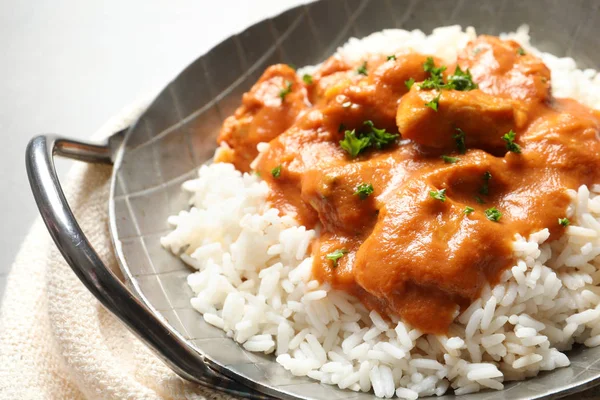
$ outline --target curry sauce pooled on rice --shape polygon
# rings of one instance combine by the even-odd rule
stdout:
[[[218,141],[226,143],[232,152],[222,156],[242,171],[249,171],[259,142],[270,142],[254,167],[271,188],[270,200],[280,211],[297,213],[300,223],[310,229],[320,224],[322,231],[313,248],[315,278],[359,297],[366,306],[385,315],[393,313],[425,333],[445,333],[458,310],[463,310],[478,298],[485,283],[497,284],[500,274],[513,264],[512,243],[515,233],[526,235],[547,227],[555,239],[565,231],[558,220],[565,217],[570,200],[565,190],[600,182],[600,142],[597,137],[600,120],[595,112],[574,100],[552,97],[549,70],[538,57],[526,53],[516,42],[481,35],[459,52],[457,60],[451,63],[435,57],[412,52],[392,55],[370,54],[356,63],[333,56],[304,80],[288,65],[272,65],[245,97],[236,114],[226,120]]]
[[[191,301],[208,322],[225,330],[249,351],[276,352],[278,362],[293,373],[354,390],[373,390],[377,396],[411,398],[445,392],[450,385],[458,395],[486,388],[501,389],[503,380],[522,378],[569,364],[562,351],[577,341],[600,345],[600,279],[595,258],[600,254],[600,200],[587,190],[600,182],[600,114],[597,110],[600,81],[594,71],[579,71],[567,61],[530,48],[525,30],[513,35],[517,41],[446,27],[426,36],[420,32],[384,31],[359,41],[354,39],[319,66],[298,71],[285,64],[270,66],[243,99],[235,114],[224,121],[216,160],[235,166],[215,164],[201,169],[200,178],[183,186],[194,194],[192,210],[170,218],[176,228],[162,242],[201,271],[188,279],[197,296]]]

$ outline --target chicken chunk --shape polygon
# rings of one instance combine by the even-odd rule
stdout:
[[[251,90],[243,95],[242,104],[233,115],[225,120],[217,141],[226,149],[216,161],[223,161],[232,162],[238,170],[245,172],[250,171],[250,164],[258,154],[257,144],[261,142],[269,142],[290,127],[295,121],[297,117],[307,106],[307,99],[306,90],[302,80],[298,78],[294,69],[284,64],[278,64],[268,68]]]
[[[483,35],[470,42],[458,56],[458,64],[464,69],[469,69],[472,74],[474,81],[478,83],[480,89],[487,94],[504,96],[520,100],[531,100],[546,101],[550,96],[550,71],[540,59],[528,53],[517,43],[511,40],[503,40],[497,37]]]
[[[357,73],[356,68],[350,72],[354,74],[350,78],[342,79],[334,85],[329,86],[320,100],[325,121],[329,126],[337,128],[342,124],[349,129],[359,128],[365,121],[365,115],[377,126],[391,131],[395,131],[395,117],[399,99],[408,91],[406,83],[409,79],[422,80],[426,78],[427,74],[423,69],[423,64],[428,60],[426,56],[418,54],[405,54],[389,60],[381,57],[373,57],[364,61],[366,75]],[[364,64],[358,64],[359,68]]]
[[[398,128],[404,138],[412,140],[422,146],[433,149],[452,151],[457,149],[456,135],[464,132],[465,147],[481,148],[495,154],[505,148],[505,143],[502,139],[503,135],[512,129],[516,129],[520,125],[515,114],[515,106],[510,99],[491,96],[479,90],[474,90],[466,92],[453,90],[429,91],[421,90],[415,84],[410,92],[402,98],[397,110],[396,120]],[[437,100],[437,111],[428,105]]]

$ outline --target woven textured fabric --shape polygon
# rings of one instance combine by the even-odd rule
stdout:
[[[0,399],[233,399],[227,396],[184,381],[176,375],[90,294],[65,262],[50,238],[42,221],[38,218],[27,236],[11,269],[0,313]],[[68,175],[63,186],[70,204],[82,228],[101,257],[115,273],[120,274],[109,237],[107,208],[111,167],[76,163]],[[144,101],[126,109],[106,124],[93,138],[100,139],[131,123],[146,106]]]

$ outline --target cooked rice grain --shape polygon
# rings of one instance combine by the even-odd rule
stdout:
[[[564,352],[578,342],[590,347],[600,345],[600,273],[598,267],[600,249],[600,184],[568,191],[573,201],[568,213],[571,223],[561,239],[548,243],[549,233],[546,228],[525,238],[518,234],[514,241],[515,266],[503,274],[500,285],[484,290],[481,297],[459,316],[450,328],[448,336],[425,335],[395,318],[389,323],[375,312],[369,312],[356,298],[311,280],[312,259],[308,253],[309,245],[317,233],[298,225],[293,216],[281,214],[267,204],[268,186],[256,176],[238,172],[228,163],[200,167],[198,179],[184,183],[183,188],[191,194],[191,209],[168,219],[175,229],[160,242],[197,271],[189,276],[188,283],[196,295],[190,304],[203,315],[206,322],[223,330],[247,350],[274,354],[278,363],[295,375],[304,376],[352,390],[373,391],[376,396],[415,399],[420,396],[443,395],[450,386],[456,394],[466,394],[488,388],[501,390],[505,381],[533,376],[539,372],[570,365]],[[429,37],[420,31],[386,30],[363,39],[352,39],[337,52],[345,58],[360,59],[365,52],[397,53],[411,50],[437,55],[449,61],[455,59],[457,50],[476,35],[471,27],[464,31],[455,26],[436,29]],[[577,70],[574,60],[540,52],[531,46],[526,27],[505,36],[519,41],[526,50],[542,58],[552,71],[552,86],[556,96],[575,98],[591,107],[600,108],[600,78],[594,70]],[[259,150],[264,151],[269,145],[261,143]],[[307,67],[300,74],[312,69]]]

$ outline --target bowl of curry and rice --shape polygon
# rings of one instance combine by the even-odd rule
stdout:
[[[505,382],[570,365],[566,352],[576,341],[592,347],[600,343],[600,290],[596,287],[600,196],[596,201],[600,169],[598,95],[559,97],[554,93],[599,84],[579,70],[565,72],[559,60],[530,46],[526,28],[500,37],[479,35],[473,30],[450,26],[435,29],[432,34],[389,29],[345,44],[320,65],[297,70],[285,64],[271,65],[244,96],[238,109],[223,122],[215,162],[200,168],[198,178],[185,182],[182,188],[190,193],[192,208],[169,218],[175,229],[163,237],[161,243],[198,271],[187,278],[194,295],[190,303],[209,322],[248,350],[269,354],[288,371],[346,389],[411,399],[421,395],[442,395],[451,387],[456,395],[503,387]],[[552,81],[554,69],[565,81]]]
[[[436,22],[419,13],[425,5],[420,2],[408,6],[375,1],[355,8],[351,2],[316,3],[290,11],[271,21],[265,30],[260,23],[213,50],[174,81],[126,136],[114,173],[111,219],[128,211],[138,230],[128,235],[113,221],[112,233],[123,267],[136,295],[157,314],[164,325],[187,341],[211,368],[270,396],[286,398],[415,398],[453,394],[476,398],[502,395],[511,398],[541,398],[583,389],[598,377],[593,366],[600,333],[600,75],[589,67],[584,50],[565,39],[556,47],[547,22],[523,19],[489,28],[469,14]],[[355,32],[344,30],[341,16],[330,21],[337,31],[316,42],[333,9],[343,3]],[[156,157],[155,172],[136,170],[137,157]],[[132,255],[133,242],[150,255],[144,262]],[[180,80],[203,74],[204,84],[182,85]],[[515,10],[496,9],[498,23],[514,15]],[[177,110],[170,123],[161,123],[169,103]],[[239,63],[219,60],[235,48]],[[141,273],[140,263],[151,261],[151,273]],[[193,103],[204,89],[207,105]],[[588,19],[584,5],[572,11]],[[480,14],[496,3],[481,2]],[[156,301],[159,288],[166,302]],[[246,39],[257,49],[243,47]],[[593,29],[588,21],[580,29]]]

